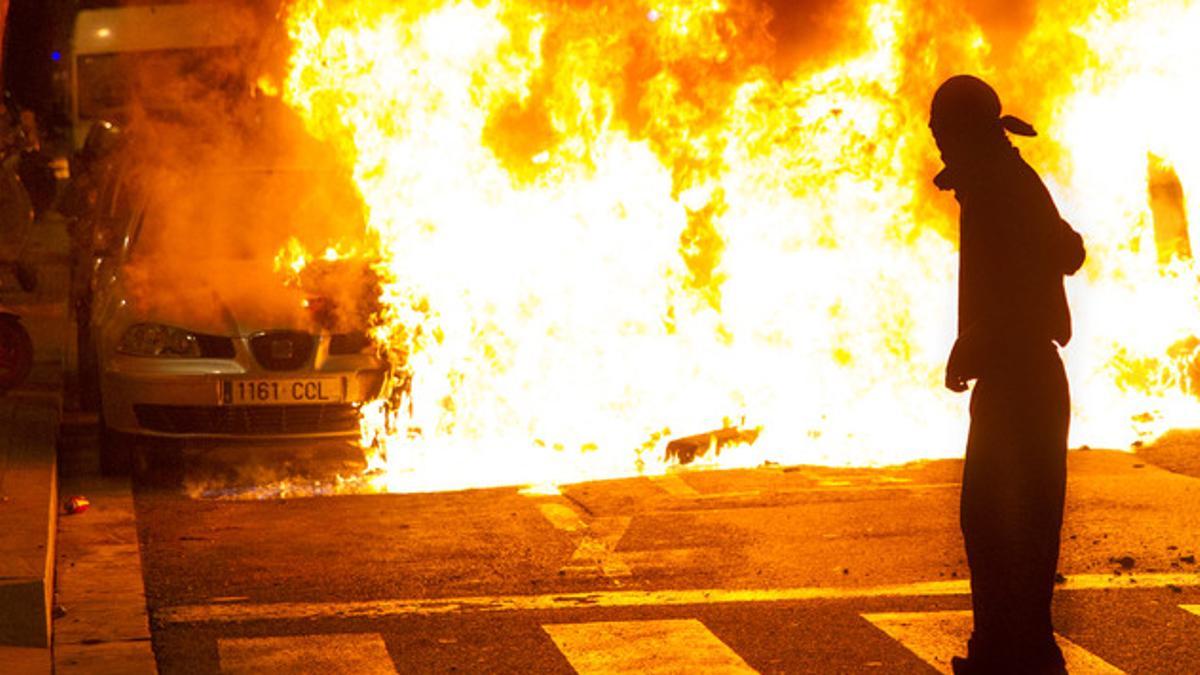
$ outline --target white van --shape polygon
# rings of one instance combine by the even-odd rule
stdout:
[[[167,79],[178,73],[196,74],[207,64],[233,54],[238,45],[247,41],[250,22],[244,9],[218,3],[143,5],[80,11],[75,18],[71,67],[72,115],[74,142],[77,148],[82,144],[91,125],[98,120],[119,120],[136,96],[147,109],[171,105],[168,96],[158,97],[154,89],[139,79],[156,73]]]

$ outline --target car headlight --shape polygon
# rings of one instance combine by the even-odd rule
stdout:
[[[180,328],[154,323],[139,323],[129,327],[123,335],[117,349],[119,353],[135,356],[158,357],[197,358],[202,357],[202,351],[196,334]]]

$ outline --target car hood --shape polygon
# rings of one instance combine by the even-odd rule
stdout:
[[[306,295],[298,289],[286,285],[283,276],[273,271],[271,261],[212,260],[201,263],[190,263],[172,270],[145,266],[130,266],[122,271],[118,290],[127,323],[152,322],[171,325],[202,333],[234,337],[249,335],[260,331],[281,329],[319,332],[321,328],[307,308]]]

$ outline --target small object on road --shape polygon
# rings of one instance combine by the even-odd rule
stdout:
[[[1196,560],[1195,555],[1186,555],[1184,556],[1180,556],[1180,561],[1191,564],[1195,564]]]
[[[65,607],[61,605],[55,605],[52,610],[52,618],[57,619],[65,617],[67,614]]]
[[[1136,563],[1135,559],[1129,555],[1125,555],[1118,558],[1110,558],[1109,562],[1119,564],[1122,569],[1128,570],[1133,568]]]
[[[1067,577],[1060,573],[1056,573],[1054,580],[1055,584],[1063,584],[1067,582]]]
[[[1170,590],[1175,593],[1182,593],[1182,589],[1180,586],[1173,584],[1168,584],[1167,587]]]
[[[80,495],[69,498],[64,504],[64,510],[67,515],[74,515],[87,511],[90,507],[90,502],[87,497]]]

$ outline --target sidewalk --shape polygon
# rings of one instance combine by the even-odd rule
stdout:
[[[90,675],[136,675],[157,673],[151,646],[130,478],[99,476],[95,423],[88,417],[68,412],[61,430],[59,461],[59,483],[62,500],[74,495],[86,495],[92,506],[80,514],[61,517],[58,525],[56,595],[57,617],[54,622],[53,647],[54,672],[59,675],[78,673]]]
[[[0,531],[0,659],[15,672],[49,671],[57,507],[56,442],[62,406],[64,344],[68,335],[66,301],[68,277],[66,233],[61,219],[51,218],[37,224],[29,256],[38,270],[39,282],[36,292],[22,293],[8,269],[0,270],[0,303],[20,314],[35,346],[35,364],[28,381],[20,388],[0,397]]]

